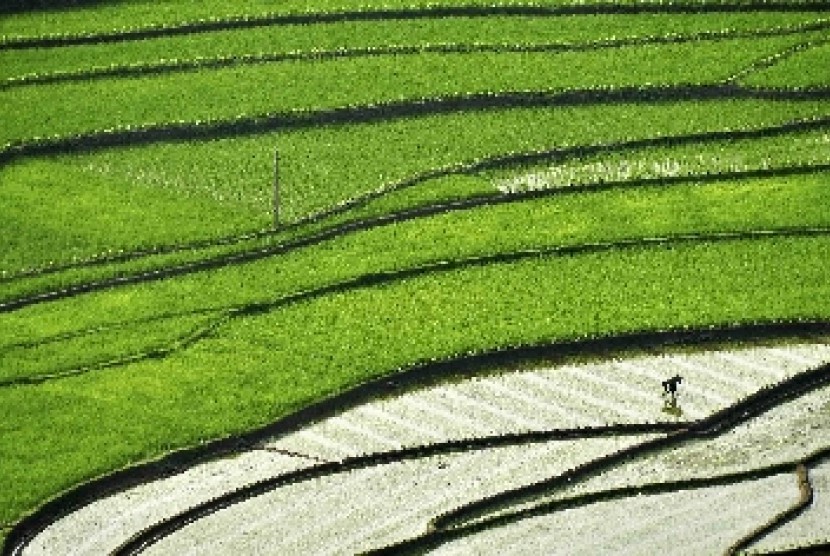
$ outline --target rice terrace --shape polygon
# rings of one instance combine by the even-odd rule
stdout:
[[[830,554],[830,2],[815,0],[8,0],[0,3],[0,540],[3,555],[118,554]]]

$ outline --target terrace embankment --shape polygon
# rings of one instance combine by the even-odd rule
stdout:
[[[204,463],[155,482],[139,485],[110,496],[104,495],[47,527],[26,545],[25,554],[53,552],[60,546],[95,553],[113,550],[136,532],[147,529],[118,550],[130,554],[140,547],[163,552],[195,549],[197,542],[252,550],[277,543],[289,552],[321,549],[337,541],[344,551],[373,549],[419,536],[431,518],[459,504],[538,482],[672,433],[692,427],[694,422],[723,412],[738,401],[761,390],[776,391],[808,369],[830,362],[830,349],[826,344],[805,342],[728,349],[677,351],[539,368],[480,374],[449,383],[430,379],[422,386],[362,403],[350,402],[330,416],[305,424],[236,457]],[[747,459],[737,454],[731,461],[743,463],[734,468],[711,458],[724,449],[702,444],[706,457],[672,455],[691,448],[683,445],[647,460],[654,466],[666,465],[661,472],[640,470],[631,475],[631,465],[620,465],[598,479],[562,491],[568,499],[646,483],[748,472]],[[798,493],[783,493],[772,470],[753,482],[740,481],[689,491],[670,503],[674,490],[656,496],[642,510],[674,504],[691,512],[696,501],[714,495],[764,496],[770,504],[733,520],[735,528],[722,528],[718,538],[733,539],[750,524],[758,525],[774,508],[784,509]],[[686,384],[677,402],[687,420],[678,421],[677,412],[665,413],[659,385],[665,374],[682,373]],[[733,431],[728,434],[743,441],[747,449],[757,448],[781,431],[757,425],[768,413],[747,424],[749,435]],[[769,467],[793,455],[766,450],[773,459],[752,462]],[[602,519],[605,502],[583,509]],[[679,462],[691,459],[707,462],[704,466],[685,467]],[[101,530],[101,516],[120,515]],[[762,439],[752,437],[753,426],[766,431]],[[622,481],[611,478],[617,469],[624,472]],[[815,440],[795,451],[813,449]],[[612,511],[631,511],[626,504]],[[259,521],[240,517],[259,514]],[[297,524],[318,523],[312,529]]]
[[[702,493],[754,493],[770,501],[715,542],[737,541],[782,517],[796,491],[776,488],[797,462],[816,470],[827,441],[808,406],[773,423],[764,419],[825,390],[826,348],[830,313],[828,171],[828,14],[826,1],[542,0],[535,6],[442,0],[282,0],[276,8],[258,0],[179,2],[174,10],[153,1],[81,2],[65,10],[46,0],[0,17],[0,343],[0,536],[9,551],[179,551],[205,543],[255,551],[281,535],[287,551],[394,549],[460,542],[536,519],[562,520],[564,510],[620,516],[626,506],[655,512],[677,494],[679,516],[709,528],[693,511]],[[675,400],[659,396],[668,373],[686,377]],[[794,528],[791,542],[801,546],[823,541]],[[805,438],[782,446],[785,422]],[[741,467],[756,456],[764,468]]]

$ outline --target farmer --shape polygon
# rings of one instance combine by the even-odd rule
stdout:
[[[664,381],[662,383],[665,393],[671,395],[673,399],[676,395],[678,384],[682,382],[682,377],[676,374],[675,376]]]
[[[676,397],[678,385],[682,382],[682,377],[677,375],[662,382],[664,393],[663,391],[664,396],[670,396],[670,398],[666,400],[663,410],[679,418],[682,414],[682,410],[678,406]]]

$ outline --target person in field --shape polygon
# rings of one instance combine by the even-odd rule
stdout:
[[[675,376],[663,381],[662,382],[664,397],[668,396],[663,409],[666,412],[678,417],[682,415],[682,411],[677,404],[677,392],[679,384],[682,382],[682,377],[676,374]]]

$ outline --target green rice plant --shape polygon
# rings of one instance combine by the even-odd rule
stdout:
[[[55,261],[63,263],[113,251],[148,248],[237,234],[268,227],[272,222],[273,152],[280,151],[281,221],[286,224],[370,194],[387,191],[391,193],[323,224],[331,225],[357,218],[369,218],[427,203],[493,193],[496,189],[485,179],[418,182],[418,177],[453,170],[498,155],[595,144],[610,144],[654,137],[724,130],[753,129],[826,114],[826,102],[718,101],[581,106],[545,109],[514,109],[438,115],[367,124],[345,125],[190,143],[165,143],[18,162],[3,171],[5,187],[0,190],[0,230],[10,237],[20,236],[3,251],[3,269],[9,273]],[[2,287],[5,297],[43,289],[37,282]],[[44,206],[39,197],[45,190],[67,202]],[[152,207],[153,220],[134,213]],[[66,285],[78,279],[69,274],[64,281],[44,283]],[[315,230],[304,227],[289,233],[295,236]],[[414,179],[415,185],[395,191],[400,185]],[[255,239],[251,249],[263,245]]]
[[[426,54],[311,61],[294,61],[152,76],[49,84],[36,87],[14,88],[0,92],[0,118],[9,123],[0,130],[0,142],[18,143],[38,137],[59,136],[178,122],[196,123],[207,120],[225,120],[301,110],[319,111],[349,106],[488,93],[492,91],[544,91],[714,83],[725,79],[742,66],[809,38],[811,32],[794,36],[733,40],[692,44],[642,45],[608,50],[550,53],[512,53]],[[89,98],[96,98],[94,110],[77,110]]]
[[[578,15],[559,17],[525,16],[453,17],[407,20],[347,21],[311,24],[275,25],[257,28],[220,30],[206,33],[160,37],[133,43],[105,43],[72,45],[61,47],[0,50],[0,79],[9,84],[37,81],[36,77],[80,74],[118,68],[164,67],[172,71],[178,66],[186,68],[188,62],[204,63],[224,61],[228,65],[266,60],[271,56],[305,53],[310,56],[365,50],[367,54],[373,50],[383,51],[391,46],[429,48],[443,45],[508,47],[556,45],[566,47],[652,39],[656,37],[687,38],[702,36],[727,37],[731,34],[779,32],[793,31],[801,27],[826,22],[826,14],[819,12],[739,13],[683,14]]]
[[[830,127],[824,129],[786,133],[769,137],[710,141],[656,148],[642,148],[577,158],[553,164],[507,168],[485,173],[500,191],[509,193],[610,182],[628,182],[637,180],[725,174],[733,174],[792,166],[830,165],[830,150],[826,147],[830,139]]]
[[[272,220],[271,215],[258,204],[245,199],[222,197],[209,190],[190,195],[188,191],[175,190],[153,181],[153,176],[132,180],[96,175],[96,169],[86,169],[65,165],[59,169],[50,160],[36,159],[0,168],[0,178],[3,182],[0,233],[4,238],[4,247],[0,255],[0,269],[21,269],[31,265],[42,265],[55,260],[70,261],[128,246],[164,244],[172,240],[186,242],[217,235],[227,235],[239,230],[267,227]]]
[[[635,330],[653,330],[747,322],[822,318],[830,314],[828,267],[817,263],[830,254],[827,237],[689,243],[655,248],[615,250],[576,256],[540,256],[507,264],[479,266],[437,273],[299,302],[259,316],[239,320],[204,342],[165,360],[134,363],[117,372],[91,374],[31,388],[0,388],[0,439],[0,519],[11,522],[55,494],[83,480],[136,461],[157,456],[169,450],[256,427],[348,387],[423,362],[494,349],[587,337],[600,337]]]
[[[659,185],[547,196],[446,213],[369,228],[272,257],[158,281],[114,288],[0,314],[0,336],[15,344],[31,344],[99,328],[131,334],[132,324],[167,318],[171,314],[245,315],[252,307],[267,306],[277,300],[310,291],[325,290],[370,275],[384,275],[451,261],[487,258],[503,253],[543,251],[552,247],[627,241],[631,239],[691,234],[830,227],[830,216],[825,209],[830,192],[825,186],[827,172],[810,175],[698,184]]]
[[[748,76],[742,80],[746,85],[761,87],[797,87],[802,88],[825,87],[830,86],[830,73],[827,68],[830,67],[830,43],[825,41],[786,57],[769,67],[763,69]]]
[[[132,360],[152,356],[159,356],[171,350],[179,349],[210,329],[220,315],[197,313],[192,314],[161,316],[129,323],[123,326],[101,327],[77,331],[76,333],[15,344],[0,346],[3,353],[3,364],[0,370],[0,387],[6,387],[11,384],[35,383],[55,377],[69,376],[125,364]]]
[[[771,127],[826,118],[828,103],[799,90],[823,85],[816,71],[824,51],[804,48],[826,39],[826,28],[746,35],[741,32],[826,21],[826,7],[817,2],[775,6],[729,0],[716,6],[705,2],[543,0],[535,4],[356,0],[219,2],[127,0],[77,8],[18,11],[0,18],[0,78],[148,64],[149,73],[0,85],[0,142],[30,145],[0,169],[0,478],[0,544],[13,524],[45,501],[86,480],[208,440],[245,432],[372,379],[431,362],[505,349],[646,331],[830,319],[830,198],[826,129],[776,131]],[[492,181],[527,172],[549,173],[551,160],[568,171],[567,186],[616,181],[613,187],[577,187],[503,195]],[[446,44],[585,45],[568,51],[437,52]],[[474,99],[513,92],[547,95],[548,108],[507,108]],[[175,65],[204,59],[310,52],[278,63],[245,59],[188,70]],[[595,42],[711,33],[691,42],[599,45]],[[281,229],[271,227],[275,152],[280,157]],[[765,88],[755,99],[678,100],[688,93],[743,96],[742,85]],[[338,58],[313,51],[408,46],[411,52],[357,52]],[[561,155],[538,164],[496,167],[506,161],[553,151]],[[554,105],[552,93],[584,90],[597,94]],[[61,39],[66,46],[27,48],[15,39]],[[58,154],[34,157],[38,136]],[[551,7],[568,7],[584,15],[551,15]],[[376,11],[381,13],[332,19],[331,13]],[[335,123],[319,117],[332,109],[347,115]],[[794,171],[742,176],[742,171],[790,169]],[[609,14],[628,7],[663,13]],[[662,102],[636,92],[670,92]],[[18,308],[1,304],[31,294]],[[621,88],[632,91],[628,101],[613,96]],[[306,19],[279,20],[285,14],[307,14]],[[102,148],[117,136],[127,145]],[[153,73],[164,59],[171,70]]]
[[[382,10],[432,10],[445,7],[488,7],[492,15],[499,15],[499,8],[522,7],[521,3],[505,0],[496,2],[444,0],[417,1],[337,0],[315,1],[312,7],[306,0],[282,0],[278,6],[265,0],[245,0],[228,4],[215,1],[205,2],[159,2],[151,0],[133,0],[112,5],[100,5],[71,9],[31,10],[5,15],[0,22],[0,37],[7,39],[56,35],[81,35],[135,29],[162,29],[191,24],[218,22],[239,23],[265,21],[279,14],[313,14],[340,13],[352,11],[367,12]],[[596,4],[608,6],[606,2],[574,0],[544,0],[535,2],[531,6],[548,7],[576,7],[581,10]],[[617,0],[616,5],[652,6],[659,11],[666,3],[655,0]],[[690,5],[705,8],[702,2],[672,2],[673,5]],[[739,0],[720,4],[739,6],[744,3]],[[804,10],[811,9],[808,3]]]

